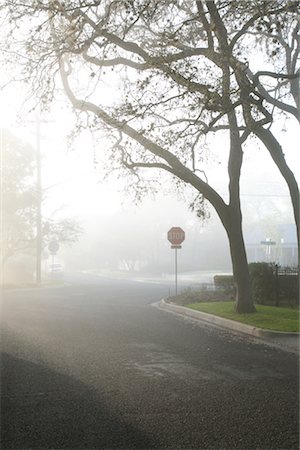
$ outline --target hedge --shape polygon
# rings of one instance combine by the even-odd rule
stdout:
[[[286,270],[284,273],[278,272],[278,266],[272,263],[258,262],[260,263],[249,263],[249,272],[253,298],[255,303],[260,304],[274,304],[278,306],[283,303],[287,303],[291,305],[297,305],[299,301],[299,279],[297,275],[297,271],[292,271]],[[214,281],[215,287],[220,290],[224,290],[226,294],[234,295],[234,280],[232,275],[214,275]]]
[[[234,280],[232,275],[215,275],[214,278],[214,283],[216,288],[222,290],[223,290],[227,293],[233,294],[234,292]]]
[[[267,263],[261,262],[263,263],[250,263],[248,267],[249,267],[249,272],[252,291],[252,295],[255,303],[261,304],[270,303],[275,299],[276,295],[276,280],[274,276],[274,271],[273,266]]]

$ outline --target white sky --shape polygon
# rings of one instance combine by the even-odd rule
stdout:
[[[108,214],[120,207],[120,203],[117,189],[113,184],[99,183],[99,174],[94,171],[93,156],[93,143],[90,135],[86,133],[79,137],[72,146],[68,145],[68,136],[72,131],[75,122],[73,112],[66,106],[58,105],[49,112],[41,112],[40,137],[40,146],[43,157],[42,166],[42,184],[46,198],[44,206],[44,213],[48,214],[60,207],[64,207],[63,215],[69,214],[82,215],[89,214],[95,210],[95,204],[101,204],[102,213]],[[36,115],[32,113],[27,115],[22,113],[22,120],[18,118],[24,99],[21,91],[9,87],[0,93],[0,127],[9,129],[14,134],[36,147]]]

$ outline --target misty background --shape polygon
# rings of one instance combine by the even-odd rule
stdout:
[[[161,174],[162,182],[155,192],[147,192],[140,201],[136,201],[127,180],[114,172],[107,175],[101,151],[106,144],[105,138],[96,136],[87,131],[75,137],[74,130],[75,123],[72,111],[62,104],[37,118],[34,114],[18,117],[18,107],[11,109],[12,102],[6,115],[2,105],[2,133],[7,130],[31,148],[33,163],[36,155],[37,137],[36,124],[39,119],[40,131],[42,198],[42,217],[44,222],[70,218],[78,224],[80,232],[77,242],[70,243],[60,242],[60,249],[54,257],[50,255],[47,239],[43,244],[42,267],[42,278],[49,278],[49,264],[60,263],[65,271],[89,271],[95,273],[172,279],[174,272],[174,251],[167,240],[167,231],[175,225],[184,229],[186,238],[178,254],[180,280],[192,283],[211,282],[214,273],[231,273],[231,263],[227,238],[218,218],[209,204],[205,204],[205,214],[201,218],[189,207],[196,194],[190,189],[179,190],[169,180],[167,175]],[[246,148],[242,175],[241,192],[246,246],[249,262],[260,261],[275,262],[284,266],[292,266],[297,264],[296,233],[288,191],[282,179],[267,153],[252,141]],[[222,140],[222,136],[212,145],[207,145],[207,156],[206,174],[210,182],[221,194],[226,196],[228,181],[226,170],[226,154],[219,151]],[[34,252],[25,255],[20,252],[6,261],[4,275],[7,283],[24,282],[33,282],[35,277]],[[286,122],[281,124],[281,140],[286,138],[287,160],[292,155],[296,141],[296,133],[285,133]],[[36,167],[31,176],[32,189],[35,189]],[[6,169],[2,151],[2,166]],[[291,167],[295,166],[295,161],[291,160]],[[265,245],[269,240],[273,245]]]

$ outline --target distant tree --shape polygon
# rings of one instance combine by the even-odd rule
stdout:
[[[143,169],[154,169],[154,174],[161,170],[168,172],[179,183],[193,186],[197,195],[194,207],[201,215],[204,199],[210,202],[215,209],[228,235],[236,290],[236,310],[241,313],[254,311],[243,235],[240,195],[240,179],[243,156],[242,146],[251,133],[257,136],[266,146],[289,186],[297,224],[299,208],[298,187],[293,174],[287,165],[281,148],[270,128],[277,109],[296,117],[299,100],[295,83],[300,73],[296,67],[299,50],[296,2],[286,0],[270,1],[254,0],[250,2],[173,0],[145,0],[111,1],[71,0],[64,2],[57,0],[43,0],[33,3],[28,0],[5,1],[10,16],[12,37],[19,36],[19,25],[26,23],[26,38],[23,43],[18,39],[14,52],[21,55],[20,60],[24,75],[30,82],[43,103],[47,104],[53,97],[56,85],[55,75],[59,71],[64,89],[75,110],[83,112],[85,119],[84,126],[92,129],[107,128],[115,142],[110,153],[111,163],[110,170],[119,166],[129,169],[135,178],[131,185],[147,191],[150,176],[140,177]],[[209,183],[203,170],[204,144],[207,134],[224,133],[224,147],[219,151],[228,153],[229,201],[225,201]],[[282,56],[277,49],[277,40],[289,58],[282,65]],[[258,61],[257,54],[259,43],[265,43],[267,51],[261,47],[262,61]],[[108,106],[102,92],[108,91],[113,98]],[[107,85],[113,85],[116,92],[107,89]],[[268,50],[275,44],[276,50]],[[255,69],[250,70],[254,60]],[[290,98],[297,106],[290,104]]]
[[[2,174],[1,189],[1,259],[3,265],[10,257],[22,254],[34,254],[36,243],[36,223],[37,197],[35,176],[36,166],[36,152],[31,146],[7,132],[4,132],[2,137],[1,154],[1,170]],[[67,244],[76,242],[81,232],[80,226],[71,218],[63,219],[58,221],[51,218],[43,221],[42,228],[43,245],[45,248],[50,240],[56,239]]]
[[[4,133],[1,148],[2,181],[1,186],[1,250],[2,262],[4,262],[10,257],[18,253],[25,253],[34,246],[36,232],[35,227],[36,195],[34,178],[35,164],[35,154],[34,149],[27,144],[7,133]]]

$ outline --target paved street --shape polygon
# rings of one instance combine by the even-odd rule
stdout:
[[[78,275],[67,280],[67,284],[61,287],[16,291],[5,291],[2,296],[1,323],[2,370],[1,393],[1,449],[153,449],[298,449],[298,359],[295,355],[252,342],[248,337],[239,337],[198,324],[154,308],[151,304],[168,294],[168,285],[108,279],[87,275]]]

